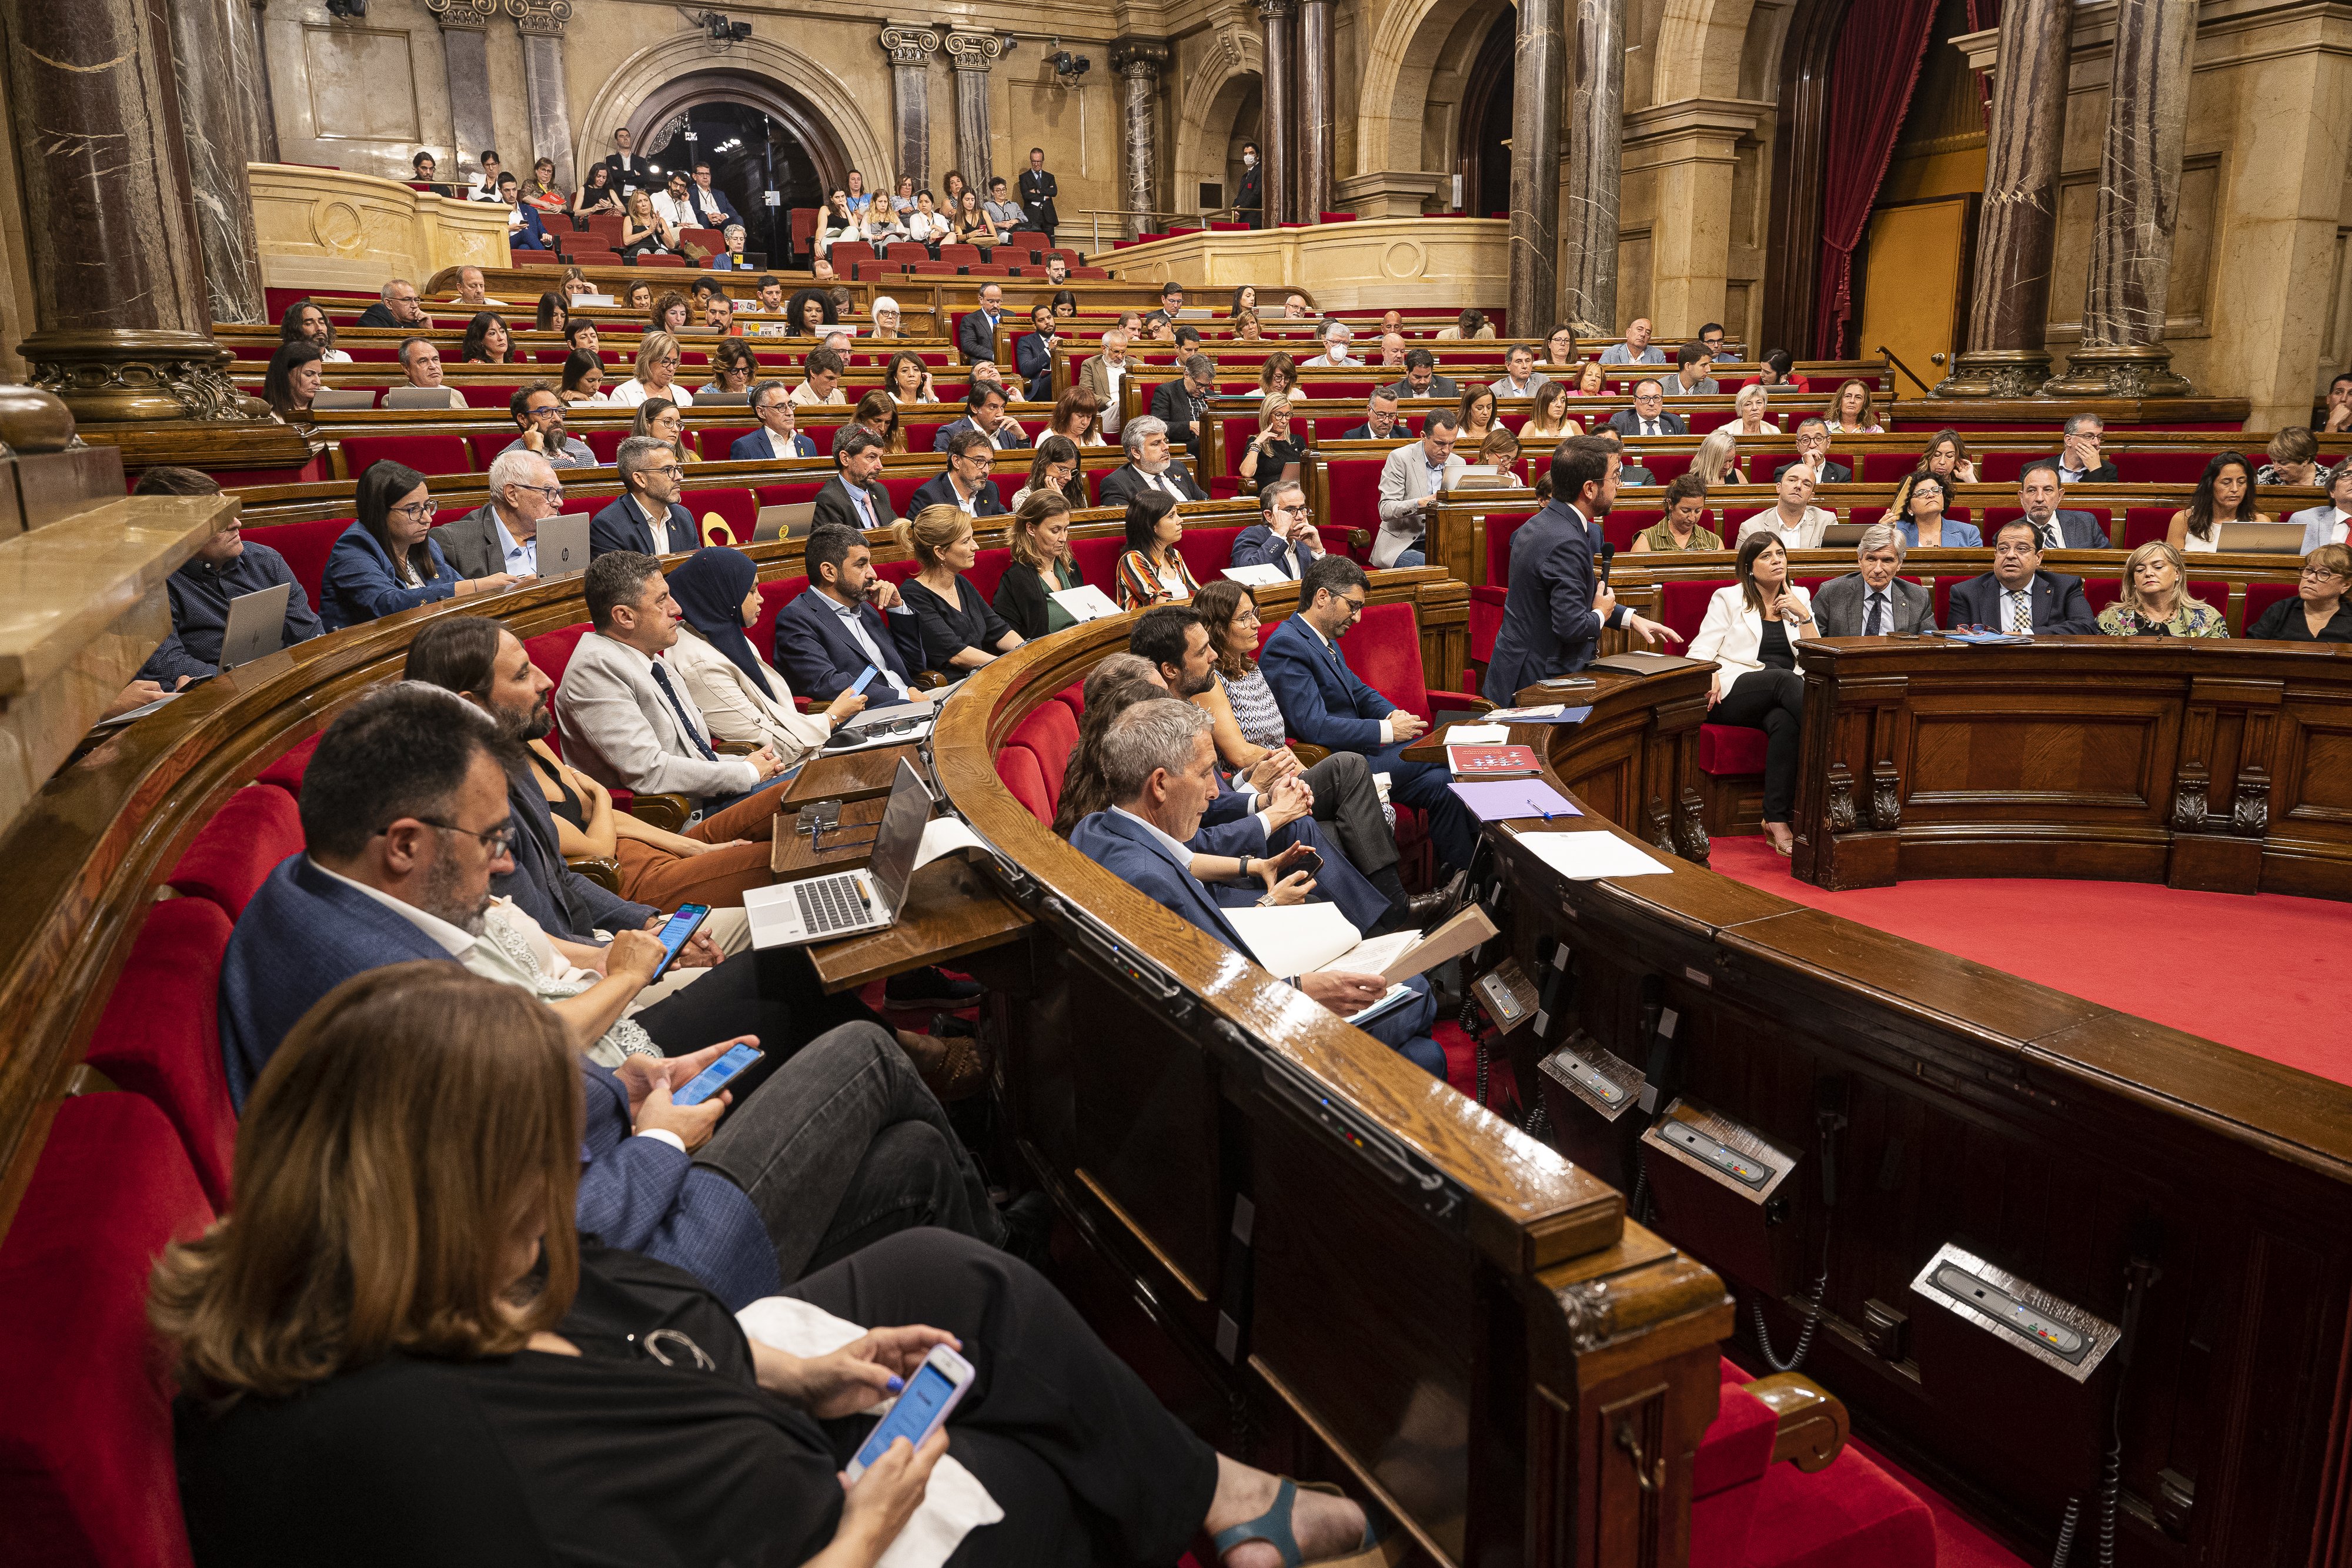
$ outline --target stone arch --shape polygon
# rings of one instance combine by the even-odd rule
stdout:
[[[1452,110],[1432,120],[1429,112],[1433,89],[1457,102],[1461,83],[1496,16],[1509,8],[1510,0],[1397,0],[1380,16],[1366,48],[1356,140],[1357,174],[1395,170],[1451,172],[1457,128]]]
[[[1652,65],[1651,104],[1664,104],[1693,97],[1736,99],[1753,95],[1743,92],[1743,63],[1749,52],[1749,32],[1757,9],[1756,0],[1664,0]],[[1766,6],[1767,26],[1784,25],[1786,5]]]
[[[1229,196],[1237,181],[1237,148],[1231,145],[1235,122],[1246,102],[1262,92],[1262,40],[1256,34],[1237,28],[1220,30],[1213,67],[1187,73],[1178,110],[1172,172],[1174,184],[1167,206],[1184,209],[1201,183],[1213,182],[1225,186]]]
[[[593,97],[580,122],[575,164],[583,169],[611,146],[614,131],[626,125],[636,134],[651,128],[638,123],[640,110],[662,98],[666,112],[677,112],[668,89],[674,81],[719,72],[785,92],[806,105],[818,133],[811,152],[845,159],[845,170],[826,172],[829,179],[853,166],[868,171],[889,171],[893,166],[884,141],[847,86],[818,63],[760,36],[740,41],[723,55],[713,55],[702,34],[683,33],[638,51],[618,66]]]

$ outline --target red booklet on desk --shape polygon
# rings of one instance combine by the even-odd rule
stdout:
[[[1482,745],[1475,746],[1447,746],[1446,752],[1449,770],[1456,779],[1465,781],[1506,779],[1534,777],[1540,773],[1540,765],[1532,747],[1514,745]]]

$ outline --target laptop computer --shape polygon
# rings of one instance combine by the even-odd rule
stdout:
[[[814,502],[761,507],[757,514],[752,543],[774,542],[781,539],[805,538],[812,528],[815,506]]]
[[[373,389],[322,389],[314,394],[312,408],[316,412],[371,410],[375,406],[376,392]]]
[[[1857,548],[1868,525],[1844,524],[1832,524],[1824,527],[1820,548]]]
[[[224,671],[268,656],[283,647],[285,613],[294,584],[281,583],[235,597],[229,601],[218,665]]]
[[[455,389],[446,386],[430,387],[404,386],[390,389],[385,392],[382,406],[386,409],[424,409],[463,408],[467,406],[461,393]]]
[[[933,804],[931,794],[911,765],[901,758],[875,840],[873,856],[867,867],[746,890],[743,902],[754,948],[797,946],[887,928],[898,918]]]
[[[2224,523],[2220,525],[2218,544],[2221,550],[2226,552],[2276,553],[2300,554],[2304,530],[2301,525],[2284,522],[2267,523]]]
[[[561,514],[541,519],[536,534],[536,560],[541,579],[586,570],[590,559],[590,517],[584,514]]]

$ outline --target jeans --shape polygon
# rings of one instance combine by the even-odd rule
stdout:
[[[1424,549],[1413,548],[1400,552],[1392,564],[1395,569],[1424,567],[1427,563]]]

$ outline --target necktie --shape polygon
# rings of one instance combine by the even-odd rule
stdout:
[[[849,491],[866,528],[870,529],[876,527],[870,498],[863,487],[854,487]]]
[[[718,754],[705,739],[688,716],[663,664],[658,660],[651,663],[652,676],[675,712],[686,735],[694,744],[702,757],[708,760],[717,760]]]
[[[1644,419],[1642,434],[1647,436],[1654,436],[1657,434],[1658,431],[1654,421]]]
[[[2008,630],[2017,633],[2030,633],[2032,630],[2032,615],[2029,599],[2025,589],[2011,590],[2007,595],[2011,623]]]
[[[2063,538],[2056,519],[2053,514],[2053,517],[2042,526],[2042,549],[2053,549],[2063,548]]]
[[[1885,596],[1883,591],[1874,591],[1870,596],[1864,632],[1864,635],[1874,637],[1883,634],[1884,625]]]

